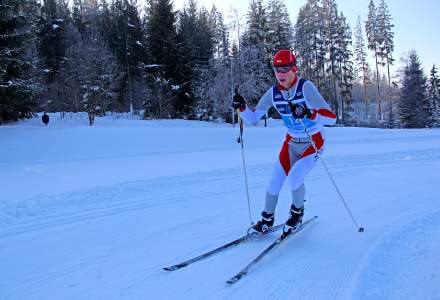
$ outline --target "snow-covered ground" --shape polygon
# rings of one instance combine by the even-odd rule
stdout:
[[[242,235],[249,224],[240,148],[236,141],[238,128],[230,125],[189,121],[143,121],[130,119],[98,118],[95,126],[89,127],[84,116],[74,115],[60,121],[59,115],[51,115],[49,126],[43,126],[38,118],[0,127],[0,299],[390,299],[440,299],[440,211],[438,174],[440,170],[440,130],[393,130],[350,128],[328,128],[324,159],[359,223],[365,227],[365,233],[357,232],[322,166],[318,165],[307,178],[306,216],[319,215],[319,219],[261,261],[244,279],[233,286],[226,286],[224,282],[242,268],[275,238],[275,234],[239,246],[219,255],[174,272],[163,271],[162,267],[179,262],[211,249]],[[265,189],[285,133],[279,122],[271,120],[268,127],[246,127],[244,139],[253,218],[255,221],[263,206]],[[285,221],[290,201],[289,190],[284,186],[277,210],[277,222]]]

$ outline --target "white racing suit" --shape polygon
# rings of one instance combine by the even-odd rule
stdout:
[[[275,164],[272,177],[266,191],[265,211],[270,214],[274,213],[278,200],[278,196],[285,180],[287,179],[290,185],[292,193],[292,204],[297,208],[303,207],[305,194],[304,178],[316,164],[315,150],[308,137],[311,136],[317,149],[322,152],[324,145],[324,125],[334,125],[336,121],[336,116],[331,110],[328,104],[321,95],[313,83],[302,78],[298,78],[295,84],[291,88],[286,89],[280,85],[273,86],[263,95],[254,110],[248,108],[241,110],[240,115],[247,124],[255,124],[265,115],[269,108],[273,106],[278,112],[283,120],[287,130],[287,135]],[[289,103],[294,104],[304,102],[307,107],[312,113],[312,117],[305,117],[301,120],[297,120],[292,117]]]

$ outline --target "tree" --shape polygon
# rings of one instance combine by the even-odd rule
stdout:
[[[243,36],[242,40],[243,46],[257,46],[265,48],[267,39],[268,31],[268,26],[267,11],[263,5],[262,0],[251,0],[249,4],[248,12],[247,17],[247,29]]]
[[[112,102],[113,98],[113,91],[116,80],[117,59],[105,45],[102,37],[96,33],[92,35],[87,35],[83,26],[83,35],[78,31],[77,27],[70,24],[66,29],[66,35],[71,43],[66,50],[66,54],[65,63],[61,66],[59,79],[65,88],[60,93],[60,97],[59,102],[67,101],[61,99],[66,99],[71,103],[65,103],[69,110],[80,111],[86,111],[88,115],[90,127],[94,123],[96,115],[104,114],[106,110],[117,110]]]
[[[392,30],[394,26],[392,23],[392,18],[387,6],[384,0],[380,0],[380,4],[378,8],[377,15],[377,19],[378,35],[380,38],[380,44],[379,46],[381,59],[385,62],[387,66],[388,82],[388,89],[390,92],[391,88],[390,65],[392,65],[394,61],[392,54],[394,50],[394,40],[393,42],[394,34]],[[389,105],[389,122],[392,123],[392,102],[390,97],[388,97]]]
[[[12,0],[3,0],[0,5],[0,14],[2,17],[0,20],[0,124],[5,121],[16,120],[23,118],[27,118],[32,116],[32,111],[36,104],[35,95],[36,97],[37,87],[36,83],[32,77],[33,73],[32,70],[36,63],[32,46],[35,39],[35,34],[32,29],[32,25],[35,21],[35,10],[37,7],[36,1]]]
[[[367,86],[372,83],[369,77],[369,66],[367,58],[365,42],[362,28],[361,19],[359,15],[355,31],[355,44],[354,49],[355,69],[356,73],[361,75],[360,76],[363,87],[365,107],[365,120],[368,120],[368,108],[369,98],[367,94]]]
[[[402,81],[402,85],[400,99],[398,107],[399,109],[399,116],[401,124],[404,128],[422,128],[426,126],[429,118],[427,110],[425,93],[426,85],[426,79],[423,73],[418,55],[415,51],[411,51],[408,56],[407,60],[407,64],[404,69]]]
[[[161,99],[167,102],[171,101],[173,107],[172,116],[176,116],[182,113],[187,104],[181,102],[177,96],[180,87],[178,84],[183,80],[179,70],[180,64],[177,40],[176,21],[176,14],[173,10],[173,6],[171,0],[150,0],[148,13],[146,23],[146,27],[148,32],[147,36],[148,54],[150,58],[150,66],[148,74],[150,87],[155,88],[159,84],[168,91],[173,91],[172,94],[168,93],[158,93],[157,97],[167,96],[167,99]],[[162,109],[154,109],[157,111]]]
[[[136,0],[116,0],[112,3],[111,12],[111,20],[110,25],[112,35],[106,35],[109,42],[110,47],[115,53],[119,63],[120,71],[124,75],[119,77],[119,102],[126,102],[130,111],[133,112],[139,101],[135,101],[133,97],[133,88],[135,81],[141,80],[142,74],[142,65],[144,64],[146,55],[146,42],[144,36],[143,27],[138,10]],[[109,22],[104,18],[105,23]]]
[[[229,54],[229,33],[225,24],[224,23],[224,17],[217,9],[214,4],[211,10],[210,15],[210,26],[211,26],[210,30],[213,34],[213,40],[214,54],[215,58],[226,58]]]
[[[342,121],[346,124],[353,124],[353,116],[354,110],[353,106],[352,93],[354,77],[354,72],[353,63],[351,59],[353,54],[350,48],[352,41],[352,34],[351,29],[342,12],[340,13],[337,38],[335,42],[336,48],[336,61],[337,61],[340,74],[339,85],[341,97]]]
[[[377,99],[378,107],[378,117],[380,121],[382,119],[381,106],[380,80],[379,71],[379,60],[381,56],[381,51],[380,47],[381,43],[381,38],[380,34],[378,21],[377,16],[377,10],[373,0],[370,0],[369,9],[367,20],[365,24],[365,29],[367,37],[368,43],[368,47],[373,53],[375,57],[376,73],[377,93],[378,101]]]
[[[337,82],[340,75],[337,63],[337,51],[336,42],[338,33],[339,19],[337,7],[335,0],[323,0],[323,12],[325,28],[324,35],[324,41],[326,49],[327,55],[327,67],[326,71],[329,75],[332,83],[333,94],[332,97],[331,104],[339,119],[339,106],[337,92]]]
[[[380,52],[382,59],[386,62],[387,66],[388,79],[389,85],[391,85],[390,70],[390,65],[392,65],[394,61],[392,54],[394,50],[394,43],[393,39],[394,37],[394,33],[392,30],[394,26],[392,23],[392,18],[387,6],[385,0],[381,0],[380,3],[377,14],[377,20],[378,34],[380,37]]]
[[[293,41],[293,29],[288,13],[287,8],[283,0],[270,0],[267,7],[268,31],[267,41],[268,43],[268,50],[270,54],[275,54],[277,50],[284,49],[291,49]]]
[[[325,63],[326,59],[325,36],[324,37],[325,28],[323,10],[320,4],[320,0],[308,0],[306,4],[300,9],[294,31],[294,46],[295,52],[299,54],[298,61],[299,68],[304,76],[314,81],[321,90],[325,85]]]
[[[255,103],[259,100],[259,98],[273,82],[271,71],[271,56],[268,52],[267,36],[268,28],[267,13],[265,8],[262,3],[262,0],[252,0],[249,4],[248,12],[247,29],[243,35],[238,59],[240,63],[241,75],[240,90],[246,98]]]
[[[39,54],[44,60],[47,77],[47,83],[54,83],[58,74],[59,69],[65,56],[65,40],[64,33],[66,25],[68,22],[68,15],[63,15],[55,0],[44,0],[44,4],[41,10],[41,17],[38,24],[39,30],[38,34],[39,40]],[[58,85],[54,87],[58,89]]]
[[[433,127],[440,127],[440,79],[437,73],[437,69],[434,64],[431,70],[429,78],[428,77],[427,92],[427,97],[429,102],[429,106],[431,110],[432,122]]]

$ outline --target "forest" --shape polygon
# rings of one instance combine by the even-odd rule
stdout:
[[[308,0],[300,10],[294,24],[283,0],[249,0],[247,15],[224,16],[215,6],[208,10],[194,0],[188,0],[182,9],[176,10],[171,0],[150,0],[140,3],[135,0],[3,0],[0,5],[0,125],[33,116],[38,112],[88,112],[90,126],[96,117],[111,113],[130,113],[144,119],[182,119],[231,122],[233,113],[231,103],[234,89],[238,89],[250,106],[254,106],[267,89],[275,83],[271,62],[272,56],[280,49],[291,49],[297,56],[300,75],[314,82],[337,115],[339,125],[390,128],[423,128],[440,126],[440,80],[436,65],[425,75],[419,55],[409,48],[406,57],[395,59],[394,54],[394,22],[385,0],[369,0],[368,16],[359,16],[357,23],[351,26],[335,0]],[[389,67],[397,64],[398,73],[392,74]],[[270,110],[267,116],[277,118],[276,112]]]

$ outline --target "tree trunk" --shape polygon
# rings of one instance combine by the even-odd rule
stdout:
[[[377,88],[378,94],[378,119],[380,120],[382,119],[381,112],[381,103],[380,86],[380,82],[378,66],[378,59],[377,52],[375,55],[376,71]]]
[[[390,66],[388,56],[387,54],[387,63],[388,81],[388,92],[389,110],[389,124],[391,127],[392,115],[392,106],[391,91],[391,87],[390,70]]]

